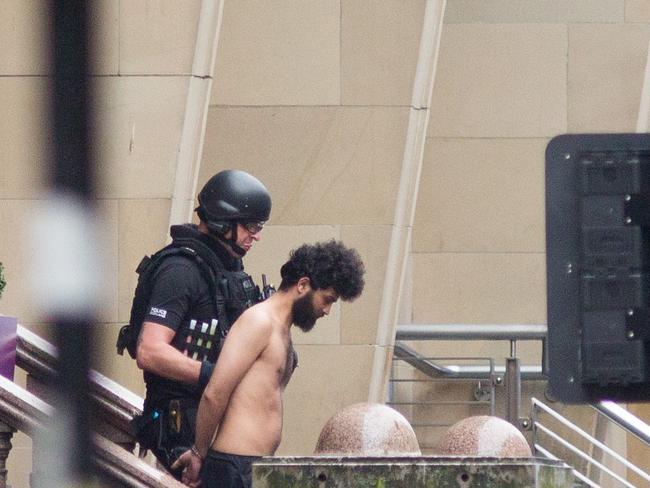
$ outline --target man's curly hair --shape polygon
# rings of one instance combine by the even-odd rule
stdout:
[[[312,244],[305,244],[291,251],[289,260],[282,266],[280,290],[286,290],[298,282],[301,277],[309,277],[313,289],[326,289],[332,287],[337,294],[345,301],[351,301],[358,297],[363,291],[365,267],[356,249],[345,247],[342,243],[332,239],[326,242]]]

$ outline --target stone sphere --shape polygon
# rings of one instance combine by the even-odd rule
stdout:
[[[491,416],[474,416],[462,420],[451,426],[443,436],[438,445],[437,454],[444,455],[454,455],[488,457],[532,457],[532,452],[523,434],[514,426],[505,420]]]
[[[382,404],[368,403],[359,403],[347,407],[339,411],[327,421],[320,434],[315,451],[315,455],[362,456],[417,456],[421,454],[416,436],[411,426],[404,416],[395,410]]]

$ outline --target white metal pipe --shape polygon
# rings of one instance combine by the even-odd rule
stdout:
[[[399,305],[405,278],[406,264],[411,245],[411,234],[417,198],[432,95],[439,49],[446,0],[426,0],[418,59],[412,92],[411,105],[401,173],[390,242],[377,330],[376,344],[368,396],[370,402],[384,402],[388,385],[391,355],[390,348],[394,343]]]
[[[650,482],[650,476],[638,467],[628,461],[622,456],[583,430],[546,405],[533,397],[532,401],[533,407],[538,407],[559,422],[599,448],[612,457],[633,471],[646,480]],[[535,426],[541,427],[541,424],[535,422]],[[599,464],[594,463],[599,467]]]
[[[396,326],[396,340],[403,340],[508,340],[544,340],[547,335],[547,326],[538,324],[405,324]]]
[[[195,194],[202,155],[208,109],[212,89],[213,75],[223,11],[224,0],[203,0],[201,5],[193,63],[190,79],[177,161],[169,221],[170,225],[186,222],[191,220]]]
[[[650,426],[627,410],[613,402],[609,401],[603,401],[593,407],[614,422],[630,432],[646,444],[650,446]]]
[[[592,487],[597,488],[602,488],[597,484],[593,482],[588,478],[577,470],[573,469],[573,473],[578,479]]]
[[[542,431],[546,434],[581,458],[594,465],[613,478],[631,488],[636,488],[620,476],[579,449],[569,442],[564,439],[542,424],[536,423],[536,428]]]
[[[600,486],[591,480],[575,469],[571,468],[574,475],[582,481],[587,484],[593,488],[600,488]],[[534,445],[536,452],[539,452],[549,459],[556,460],[560,461],[561,460],[538,444]]]

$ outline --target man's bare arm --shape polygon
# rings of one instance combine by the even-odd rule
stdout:
[[[271,333],[271,324],[257,310],[249,310],[236,321],[229,333],[223,347],[213,373],[201,399],[197,415],[195,445],[202,458],[206,455],[216,431],[224,415],[232,393],[259,356],[268,345]]]
[[[137,348],[137,364],[139,368],[162,377],[197,385],[200,372],[201,363],[187,356],[171,345],[175,331],[163,325],[152,322],[144,322],[139,336]]]

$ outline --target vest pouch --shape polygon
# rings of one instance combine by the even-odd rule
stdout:
[[[221,329],[221,325],[217,319],[213,318],[210,322],[203,322],[192,319],[180,330],[175,334],[173,346],[192,359],[200,362],[206,360],[211,362],[215,362],[220,352],[223,338],[223,332]]]
[[[227,313],[231,326],[243,311],[258,302],[260,293],[259,288],[253,281],[250,275],[242,271],[231,272],[223,271],[222,289],[225,293],[224,296]],[[223,290],[223,288],[227,288],[227,290]]]
[[[187,451],[194,442],[194,429],[198,407],[197,401],[185,399],[173,399],[164,407],[154,409],[149,413],[134,417],[131,423],[137,439],[143,449],[151,450],[157,459],[168,469],[183,452]],[[180,480],[180,473],[171,473]]]

